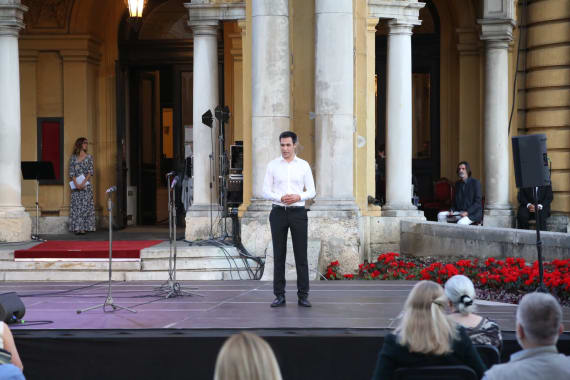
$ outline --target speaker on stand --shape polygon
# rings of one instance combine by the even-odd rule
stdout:
[[[512,137],[512,143],[514,167],[516,184],[517,188],[533,188],[534,203],[536,222],[536,244],[538,256],[539,268],[539,285],[537,290],[541,292],[547,292],[544,282],[543,262],[542,253],[542,242],[540,236],[540,211],[538,207],[538,196],[537,191],[538,187],[546,186],[550,185],[550,174],[548,160],[546,140],[546,135],[541,134]]]

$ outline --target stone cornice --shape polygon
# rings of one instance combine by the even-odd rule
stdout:
[[[191,3],[184,3],[184,7],[188,9],[189,19],[189,24],[196,21],[211,20],[240,20],[246,18],[245,11],[246,7],[245,2],[233,3],[211,3],[206,0],[198,0]]]
[[[425,3],[418,2],[417,0],[368,0],[368,16],[383,19],[393,19],[397,20],[397,24],[421,25],[421,20],[419,20],[419,10],[424,7]]]
[[[28,9],[26,6],[19,4],[0,4],[0,35],[9,35],[17,37],[19,34],[20,30],[24,28],[23,18],[24,14]]]
[[[100,62],[101,58],[101,42],[89,35],[54,35],[56,34],[47,35],[43,34],[39,35],[27,34],[20,37],[19,45],[21,51],[58,51],[61,55],[64,61],[88,62],[96,64]]]

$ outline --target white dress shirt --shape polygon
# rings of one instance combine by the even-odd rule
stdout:
[[[273,160],[268,164],[263,185],[263,196],[277,205],[284,206],[304,206],[306,200],[313,198],[316,195],[314,182],[311,169],[308,163],[295,155],[292,161],[288,162],[281,156]],[[296,194],[300,195],[300,201],[289,205],[282,203],[281,198],[287,194]]]

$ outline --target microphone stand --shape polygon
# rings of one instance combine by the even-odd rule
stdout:
[[[170,177],[174,176],[175,172],[171,172],[166,175],[167,180],[168,192],[169,232],[169,267],[168,271],[169,277],[166,284],[162,285],[159,290],[166,292],[165,298],[171,298],[186,295],[193,295],[204,296],[202,295],[188,292],[181,289],[181,285],[176,279],[177,242],[176,233],[176,209],[174,188],[178,180],[176,176],[172,182]]]
[[[538,187],[533,187],[534,203],[535,214],[536,224],[536,245],[538,257],[539,271],[539,284],[537,290],[539,292],[547,293],[548,292],[544,284],[544,273],[542,251],[542,243],[540,235],[540,211],[538,205]]]
[[[107,312],[124,309],[133,313],[136,313],[136,311],[132,309],[115,304],[112,295],[112,198],[111,200],[112,194],[116,189],[115,185],[106,191],[107,195],[107,205],[109,217],[109,247],[108,284],[108,291],[106,299],[104,303],[89,307],[84,309],[80,309],[76,311],[78,315],[79,314],[96,308],[102,307],[104,312]],[[113,310],[107,310],[107,307],[111,307]]]

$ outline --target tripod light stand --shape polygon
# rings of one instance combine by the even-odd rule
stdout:
[[[136,311],[132,309],[115,304],[112,295],[112,227],[112,201],[111,197],[113,192],[117,190],[116,186],[112,186],[111,188],[107,189],[106,193],[107,195],[107,204],[109,216],[109,262],[108,269],[108,291],[106,299],[104,303],[96,305],[84,309],[76,310],[77,314],[98,308],[102,307],[104,312],[119,310],[123,309],[131,312],[136,314]],[[107,307],[111,307],[113,310],[107,310]]]

